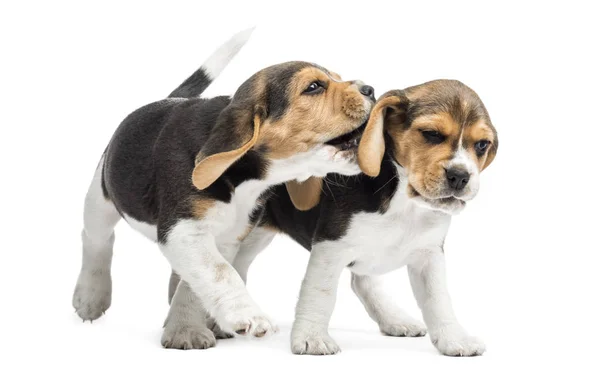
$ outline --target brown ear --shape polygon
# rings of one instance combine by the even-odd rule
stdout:
[[[386,117],[388,109],[392,109],[396,113],[404,112],[409,101],[403,91],[399,90],[393,90],[383,95],[377,102],[371,112],[370,117],[360,141],[358,152],[358,162],[362,171],[369,176],[374,177],[378,176],[385,150],[384,130]]]
[[[222,175],[228,168],[245,154],[249,150],[254,146],[258,139],[261,122],[261,114],[255,114],[253,119],[248,119],[252,112],[240,112],[234,109],[226,108],[226,111],[222,112],[208,140],[196,158],[196,164],[192,176],[192,181],[195,187],[202,190],[208,187]]]
[[[323,179],[318,177],[311,177],[302,183],[294,180],[286,182],[286,188],[292,202],[297,209],[303,211],[311,209],[319,203]]]

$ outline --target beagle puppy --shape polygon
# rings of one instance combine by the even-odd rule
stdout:
[[[288,62],[263,69],[244,82],[232,97],[222,96],[206,100],[198,97],[248,39],[247,31],[236,36],[222,47],[166,99],[146,105],[130,114],[118,127],[102,156],[85,199],[82,266],[73,297],[73,305],[82,320],[95,320],[109,308],[111,301],[111,264],[115,225],[122,217],[132,227],[157,243],[174,270],[183,280],[176,290],[164,328],[162,343],[167,348],[207,348],[215,345],[215,337],[207,323],[207,315],[214,321],[220,332],[260,337],[277,330],[249,295],[241,278],[231,265],[244,238],[249,232],[249,220],[263,192],[273,185],[288,182],[294,202],[301,208],[312,208],[317,190],[301,182],[313,176],[322,177],[331,172],[352,175],[360,172],[357,160],[357,139],[375,102],[372,88],[358,81],[342,81],[339,75],[315,64],[304,62]]]
[[[453,356],[481,355],[485,349],[483,342],[469,335],[455,317],[445,281],[444,242],[452,216],[460,212],[478,192],[480,174],[494,159],[498,146],[498,137],[482,102],[475,92],[457,80],[438,80],[401,90],[389,91],[378,100],[360,142],[358,161],[365,174],[351,177],[328,175],[324,180],[327,184],[316,207],[306,211],[296,210],[284,186],[275,187],[265,205],[260,223],[243,242],[235,266],[244,279],[249,266],[258,253],[267,246],[277,232],[285,233],[312,252],[301,290],[291,337],[292,353],[320,355],[336,353],[341,350],[328,333],[328,324],[334,307],[339,276],[346,266],[352,273],[352,288],[382,332],[392,336],[423,336],[428,329],[433,343],[442,354]],[[382,288],[379,276],[407,265],[411,285],[427,328],[392,303]]]

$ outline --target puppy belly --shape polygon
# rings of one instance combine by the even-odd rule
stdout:
[[[124,218],[129,225],[131,227],[152,241],[157,243],[157,226],[151,224],[136,220],[125,214],[124,213]]]
[[[407,261],[406,258],[389,258],[389,257],[383,260],[379,258],[367,259],[369,258],[355,260],[353,264],[349,268],[351,271],[359,275],[367,275],[371,276],[378,275],[382,275],[403,267],[407,265]]]

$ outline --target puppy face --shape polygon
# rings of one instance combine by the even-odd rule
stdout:
[[[354,130],[365,123],[374,101],[372,90],[367,94],[361,93],[362,83],[355,81],[342,81],[339,76],[320,67],[303,63],[292,63],[277,66],[265,71],[265,75],[269,105],[269,116],[265,121],[256,147],[265,151],[267,157],[276,160],[292,157],[298,154],[324,149],[324,161],[330,161],[336,156],[354,162],[358,141],[359,132]],[[353,174],[360,170],[355,164]],[[331,170],[344,170],[333,166]]]
[[[498,144],[498,138],[484,105],[474,91],[458,81],[444,80],[437,80],[403,90],[405,101],[381,107],[385,128],[392,146],[392,152],[395,159],[405,172],[408,179],[407,191],[409,196],[420,205],[453,214],[463,209],[467,201],[475,197],[479,188],[479,173],[494,160]]]
[[[323,176],[331,171],[350,175],[360,172],[356,159],[360,129],[366,122],[374,101],[373,89],[356,81],[342,81],[338,75],[316,65],[304,62],[290,62],[269,67],[257,73],[239,87],[228,106],[222,111],[208,140],[196,158],[196,166],[193,176],[194,185],[201,190],[208,187],[233,163],[250,150],[254,150],[270,162],[280,161],[291,166],[303,166],[305,173],[304,180],[311,176]],[[314,186],[310,186],[311,191],[316,191]],[[285,181],[294,179],[281,179]]]

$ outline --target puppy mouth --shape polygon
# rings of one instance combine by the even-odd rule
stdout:
[[[447,213],[453,213],[457,210],[464,208],[466,205],[466,201],[455,196],[445,196],[436,198],[432,198],[424,196],[411,186],[411,190],[413,194],[413,199],[419,200],[423,203],[427,204],[428,207]]]
[[[354,150],[358,148],[359,142],[368,121],[368,116],[361,125],[355,129],[347,133],[330,140],[324,144],[333,146],[342,151],[350,150]]]
[[[432,200],[441,204],[449,205],[452,204],[457,203],[462,205],[466,204],[466,201],[463,200],[453,196],[449,196],[451,197],[445,197],[434,199]]]

